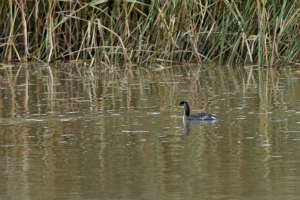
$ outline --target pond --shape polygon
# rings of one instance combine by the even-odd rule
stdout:
[[[267,199],[298,199],[300,192],[300,76],[296,68],[281,69],[234,66],[204,66],[106,67],[102,66],[92,68],[81,64],[57,63],[51,66],[33,64],[3,65],[0,70],[0,167],[0,199]],[[184,100],[190,101],[191,113],[204,112],[215,114],[221,121],[200,123],[182,123],[183,110],[177,106]]]

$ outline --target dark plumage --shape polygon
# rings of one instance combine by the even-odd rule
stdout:
[[[207,113],[198,113],[190,115],[190,109],[188,103],[189,102],[183,101],[180,104],[180,105],[183,109],[184,107],[184,112],[183,119],[186,120],[219,120],[219,118],[211,114]]]

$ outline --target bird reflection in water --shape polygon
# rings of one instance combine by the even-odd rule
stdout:
[[[219,122],[214,120],[210,121],[209,120],[197,121],[186,121],[184,120],[183,122],[184,126],[184,130],[182,131],[182,135],[186,135],[188,136],[190,132],[191,126],[210,126],[215,125],[215,123]]]

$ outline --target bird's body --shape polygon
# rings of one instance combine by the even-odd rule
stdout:
[[[180,106],[184,108],[184,111],[183,120],[219,120],[219,118],[211,114],[207,113],[198,113],[190,115],[190,109],[188,103],[189,102],[183,101],[180,104]]]

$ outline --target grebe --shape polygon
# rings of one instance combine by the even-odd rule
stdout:
[[[183,101],[179,104],[183,109],[184,107],[184,111],[183,120],[218,120],[221,119],[211,114],[207,113],[198,113],[190,115],[190,109],[187,101]]]

